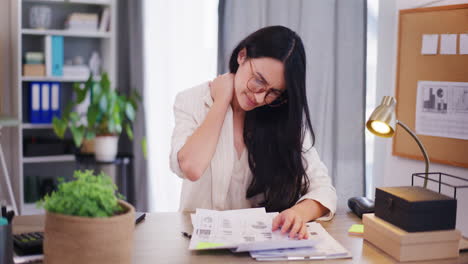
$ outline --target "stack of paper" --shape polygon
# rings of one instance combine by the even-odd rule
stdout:
[[[295,238],[289,238],[288,234],[282,234],[279,230],[272,232],[272,221],[278,213],[266,213],[265,208],[253,208],[248,209],[224,211],[220,211],[201,209],[197,209],[195,214],[192,215],[192,222],[194,229],[189,247],[190,250],[223,249],[229,249],[234,252],[250,252],[251,256],[258,260],[320,259],[331,258],[346,258],[351,257],[348,251],[341,246],[337,241],[333,239],[321,225],[317,223],[308,223],[308,231],[310,232],[309,239],[305,239],[299,240]]]
[[[90,72],[90,70],[88,66],[84,65],[64,65],[63,68],[63,76],[66,77],[73,77],[77,79],[85,79],[89,78]]]
[[[65,28],[69,30],[84,31],[97,31],[98,29],[98,14],[94,13],[71,13],[67,18],[65,22]]]

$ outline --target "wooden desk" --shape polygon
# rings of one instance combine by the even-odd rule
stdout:
[[[181,231],[186,231],[191,233],[192,229],[190,218],[188,214],[176,213],[154,213],[146,215],[146,220],[137,226],[135,232],[135,245],[133,255],[133,263],[141,264],[168,263],[201,263],[205,264],[216,263],[260,263],[253,259],[246,253],[238,253],[234,254],[227,250],[217,251],[203,251],[193,252],[188,250],[189,240],[181,235]],[[347,230],[353,224],[362,222],[359,218],[348,212],[349,213],[337,214],[333,221],[322,223],[330,234],[352,253],[354,259],[309,261],[311,263],[318,263],[322,264],[329,263],[377,263],[381,264],[392,263],[398,263],[391,257],[366,241],[359,237],[348,235]],[[13,232],[17,233],[37,231],[42,231],[44,224],[44,216],[19,216],[14,219]],[[458,259],[451,259],[428,262],[411,262],[411,264],[422,263],[447,264],[464,263],[468,263],[468,252],[464,252]],[[273,262],[276,263],[296,263],[296,260],[291,262]]]

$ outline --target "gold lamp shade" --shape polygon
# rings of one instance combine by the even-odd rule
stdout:
[[[405,124],[401,121],[394,118],[394,112],[396,101],[393,97],[389,96],[384,96],[381,103],[373,112],[366,123],[366,126],[369,131],[378,136],[383,137],[389,138],[393,136],[395,132],[396,125],[400,125],[417,143],[423,155],[425,163],[425,171],[424,188],[426,188],[428,179],[429,163],[429,158],[426,150],[423,144],[414,132]]]
[[[367,129],[374,134],[381,137],[392,137],[395,132],[395,123],[394,112],[396,101],[393,97],[389,96],[384,96],[381,103],[373,112],[370,116],[366,124]]]

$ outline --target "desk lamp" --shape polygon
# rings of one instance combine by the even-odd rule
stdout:
[[[384,96],[381,103],[373,112],[370,116],[366,124],[368,130],[375,135],[382,137],[392,137],[395,132],[396,125],[399,125],[411,135],[418,145],[423,154],[425,163],[425,176],[423,188],[427,188],[428,175],[429,169],[429,159],[425,148],[420,140],[413,131],[410,130],[409,127],[399,120],[394,120],[394,110],[396,103],[396,99],[391,96]]]
[[[384,96],[380,105],[373,111],[366,124],[367,129],[375,135],[383,137],[392,137],[395,132],[396,125],[399,125],[411,135],[423,153],[425,164],[424,188],[416,186],[384,187],[376,188],[375,197],[375,219],[380,219],[379,228],[371,229],[376,222],[364,215],[364,230],[372,229],[368,233],[364,232],[364,238],[399,260],[406,258],[407,254],[401,252],[421,252],[414,256],[414,260],[444,258],[443,254],[453,252],[454,256],[458,256],[458,246],[461,233],[455,229],[456,224],[457,200],[427,188],[429,161],[427,153],[421,141],[404,123],[394,118],[394,109],[397,101],[391,96]],[[453,243],[450,249],[445,249],[439,252],[443,255],[432,255],[422,252],[435,250],[436,239],[431,237],[431,231],[445,232]],[[389,246],[389,240],[398,241],[394,246]],[[420,237],[422,242],[414,242],[413,237]],[[411,247],[416,244],[421,247],[417,250]],[[413,241],[410,246],[406,241]],[[384,230],[379,233],[374,230]],[[444,247],[449,244],[444,241]],[[395,240],[394,237],[400,237]]]

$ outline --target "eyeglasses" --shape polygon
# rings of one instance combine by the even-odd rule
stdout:
[[[264,96],[264,100],[265,104],[271,107],[276,107],[281,105],[287,102],[287,98],[285,97],[284,92],[274,88],[268,89],[268,87],[263,79],[258,77],[255,73],[253,65],[252,60],[249,61],[251,72],[252,77],[248,80],[247,84],[247,88],[250,92],[255,93],[262,93],[266,91],[266,95]]]

